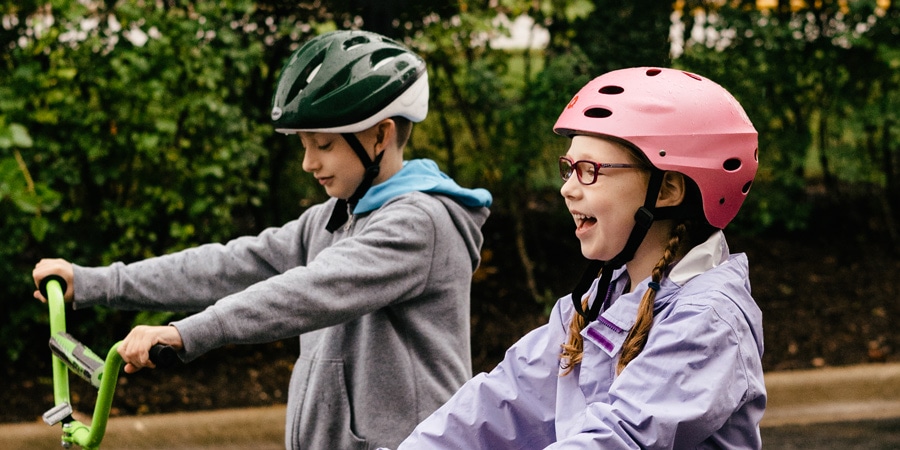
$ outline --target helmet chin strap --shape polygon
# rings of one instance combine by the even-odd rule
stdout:
[[[326,226],[326,230],[332,233],[348,221],[350,211],[367,192],[380,171],[380,162],[384,154],[384,151],[376,155],[374,161],[370,158],[362,145],[354,133],[342,133],[341,135],[355,152],[365,168],[365,174],[363,180],[352,195],[347,199],[338,199],[332,212],[330,219]]]
[[[590,260],[584,273],[572,292],[572,301],[576,311],[589,322],[594,321],[598,316],[601,308],[608,296],[613,272],[631,260],[644,239],[654,220],[663,218],[669,214],[658,214],[669,208],[656,208],[656,203],[665,172],[653,169],[651,173],[644,205],[637,210],[634,217],[636,222],[622,251],[617,255],[608,261]],[[590,308],[586,312],[582,307],[582,297],[587,292],[599,272],[600,278],[597,291],[598,294]]]

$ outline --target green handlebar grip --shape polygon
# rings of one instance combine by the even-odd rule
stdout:
[[[39,290],[45,299],[49,299],[49,294],[47,290],[47,286],[50,281],[57,281],[59,284],[62,292],[64,295],[67,289],[67,284],[63,277],[56,275],[49,275],[40,281],[39,286]]]
[[[67,333],[60,332],[51,336],[49,343],[52,352],[69,367],[70,370],[89,382],[94,386],[99,388],[103,372],[104,364],[104,360],[99,357],[88,348]]]

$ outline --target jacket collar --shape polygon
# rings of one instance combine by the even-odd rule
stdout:
[[[595,343],[610,355],[617,354],[628,332],[633,326],[636,320],[638,306],[648,286],[651,277],[642,280],[633,292],[621,294],[628,281],[627,271],[624,266],[615,272],[610,287],[610,298],[607,305],[596,320],[587,325],[582,332],[583,336]],[[674,267],[660,285],[656,298],[657,305],[663,302],[690,280],[699,275],[726,262],[729,257],[729,249],[723,232],[719,230],[714,233],[703,243],[691,249]],[[598,293],[596,279],[588,294],[596,301],[604,302],[606,293]]]

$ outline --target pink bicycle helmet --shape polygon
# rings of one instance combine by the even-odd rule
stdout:
[[[561,113],[554,127],[556,133],[566,136],[585,134],[615,137],[630,142],[642,152],[656,168],[665,171],[677,171],[691,178],[698,186],[701,194],[704,214],[709,224],[717,228],[724,228],[736,215],[750,189],[758,167],[758,135],[742,107],[724,88],[710,80],[695,74],[673,69],[644,67],[616,70],[593,79],[579,91]]]

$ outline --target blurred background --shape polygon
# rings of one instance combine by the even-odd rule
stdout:
[[[401,0],[362,1],[0,0],[0,280],[0,370],[5,378],[0,421],[33,420],[52,404],[46,306],[32,299],[31,267],[42,257],[61,257],[85,266],[133,261],[209,242],[219,242],[286,223],[326,195],[302,169],[300,140],[274,133],[269,118],[272,95],[283,63],[306,39],[329,30],[355,28],[378,32],[404,42],[427,60],[432,88],[429,117],[415,127],[407,158],[429,157],[464,186],[488,188],[496,199],[485,232],[483,263],[473,279],[472,337],[475,371],[490,370],[513,341],[544,321],[549,306],[572,288],[584,264],[561,198],[555,160],[569,142],[551,131],[558,114],[583,83],[607,71],[630,66],[669,66],[699,73],[723,85],[741,102],[760,133],[760,171],[745,206],[727,232],[732,249],[750,254],[754,293],[765,315],[766,370],[779,371],[897,360],[900,339],[891,319],[898,315],[896,274],[900,268],[900,7],[888,0],[753,1],[563,0],[417,1]],[[262,346],[223,348],[169,374],[145,373],[122,379],[114,414],[284,403],[290,367],[297,353],[295,338]],[[98,308],[69,313],[69,331],[102,355],[135,324],[169,322],[175,314],[115,311]],[[91,390],[75,383],[75,395],[88,403]]]

